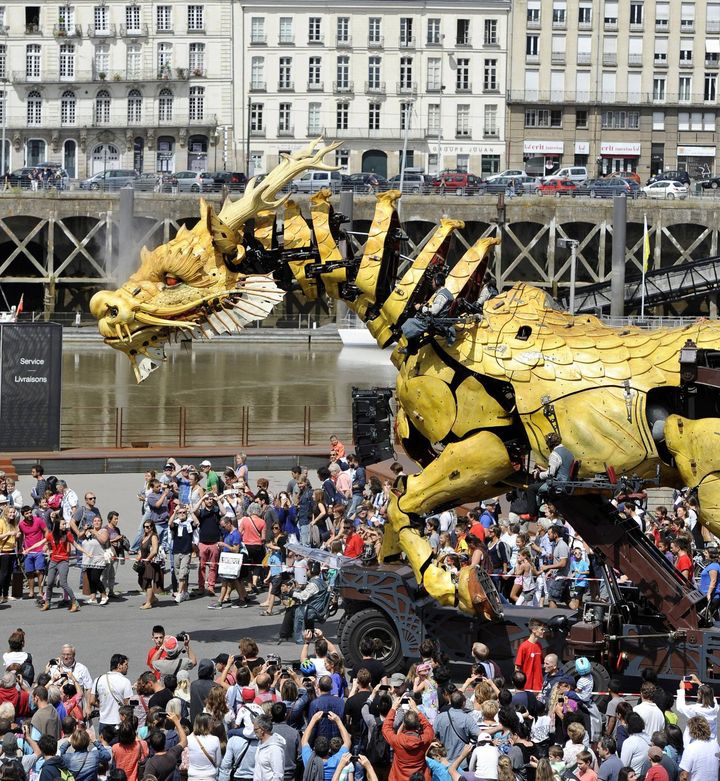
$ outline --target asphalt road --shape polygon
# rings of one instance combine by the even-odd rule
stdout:
[[[111,601],[105,606],[83,605],[82,591],[78,588],[81,610],[73,614],[57,606],[58,593],[51,611],[41,612],[33,600],[24,599],[0,605],[0,648],[7,651],[6,638],[19,626],[26,632],[26,650],[32,653],[37,672],[50,659],[58,656],[63,643],[71,643],[77,647],[77,659],[87,665],[94,676],[107,671],[112,653],[125,653],[130,659],[129,677],[134,680],[143,672],[153,625],[162,624],[168,634],[187,631],[198,659],[211,658],[222,652],[235,655],[240,637],[251,636],[259,643],[261,653],[274,652],[291,661],[299,658],[300,648],[289,642],[278,646],[270,640],[277,632],[283,616],[260,616],[260,608],[208,610],[213,598],[201,595],[179,605],[169,595],[160,597],[160,604],[151,610],[139,610],[145,598],[139,592],[136,577],[130,562],[118,567],[119,588],[126,593],[121,599]],[[142,483],[142,475],[74,475],[67,480],[82,500],[85,491],[92,490],[98,498],[98,505],[104,517],[111,508],[121,512],[121,529],[131,539],[140,519],[136,494]],[[286,487],[287,476],[282,473],[265,473],[272,491]],[[78,569],[71,567],[69,582],[74,590],[79,582]],[[31,486],[28,478],[22,478],[19,487],[27,496]],[[323,627],[330,638],[334,638],[336,620]],[[190,588],[197,586],[197,569],[192,567]],[[251,475],[252,482],[261,474]]]

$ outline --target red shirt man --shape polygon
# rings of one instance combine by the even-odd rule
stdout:
[[[352,558],[357,558],[362,554],[364,546],[363,539],[356,533],[351,525],[345,524],[344,528],[345,538],[345,543],[343,553],[344,556]]]
[[[153,672],[157,680],[161,680],[161,674],[153,667],[153,662],[167,658],[167,654],[163,646],[165,638],[165,630],[161,625],[155,625],[152,630],[152,637],[153,645],[147,653],[146,664],[149,669]]]
[[[540,642],[545,630],[545,625],[536,619],[532,619],[529,623],[530,634],[529,638],[521,643],[517,651],[515,663],[516,669],[523,672],[526,677],[526,690],[538,691],[542,688],[543,674],[542,664],[543,658],[543,652]]]
[[[396,709],[392,707],[383,723],[382,730],[383,736],[394,752],[393,761],[389,776],[389,781],[405,781],[416,772],[423,773],[426,781],[431,781],[431,776],[425,761],[425,753],[434,739],[434,731],[432,726],[424,716],[415,709],[415,704],[411,699],[410,708],[405,714],[402,731],[396,732],[394,728]]]

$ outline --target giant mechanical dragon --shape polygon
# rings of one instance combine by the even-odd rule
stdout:
[[[439,602],[472,613],[478,610],[479,575],[466,567],[456,584],[448,572],[433,565],[431,547],[421,535],[421,515],[509,490],[521,459],[530,453],[538,462],[548,461],[547,433],[557,432],[578,463],[580,480],[608,470],[650,478],[660,466],[662,485],[687,485],[697,489],[702,522],[720,534],[720,413],[716,389],[688,384],[681,370],[681,351],[711,356],[720,348],[720,324],[705,320],[677,329],[610,328],[594,316],[570,316],[542,290],[521,282],[487,302],[482,313],[458,316],[452,346],[441,332],[426,334],[416,355],[391,354],[397,370],[398,430],[404,449],[422,470],[409,476],[401,493],[391,497],[382,554],[384,559],[404,552],[420,585]],[[317,141],[289,156],[261,181],[251,180],[240,200],[225,203],[218,214],[201,199],[199,222],[152,251],[142,250],[140,267],[118,290],[98,292],[89,304],[107,344],[129,356],[139,382],[160,364],[167,341],[237,332],[249,321],[264,318],[287,290],[298,286],[309,300],[324,295],[344,301],[365,323],[381,347],[407,344],[400,326],[430,294],[432,273],[443,268],[453,232],[464,223],[444,218],[411,264],[400,255],[402,232],[396,209],[399,191],[381,192],[361,257],[352,258],[342,251],[342,217],[333,211],[328,190],[312,196],[308,221],[294,201],[277,193],[307,169],[336,170],[322,160],[338,146]],[[446,284],[458,302],[474,302],[497,239],[485,238],[476,242],[447,273]],[[282,236],[277,226],[278,209],[284,206]]]

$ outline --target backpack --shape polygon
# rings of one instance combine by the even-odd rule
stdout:
[[[305,609],[305,621],[312,621],[320,623],[324,622],[326,618],[326,614],[332,591],[323,579],[321,590],[307,601]]]
[[[22,781],[26,781],[26,774],[21,761],[19,758],[11,756],[9,757],[4,755],[0,757],[0,768],[3,768],[7,766],[11,766],[15,768],[18,774],[18,778]]]
[[[392,753],[391,748],[384,736],[382,732],[382,720],[376,715],[374,725],[369,731],[366,751],[365,755],[373,767],[390,767],[392,760]]]
[[[74,777],[73,773],[63,766],[59,767],[59,773],[60,781],[75,781],[75,777]]]

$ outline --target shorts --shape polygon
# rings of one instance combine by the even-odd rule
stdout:
[[[192,554],[190,553],[176,553],[173,555],[174,563],[174,569],[177,580],[186,580],[189,578],[190,566]]]
[[[36,552],[34,553],[29,553],[25,555],[24,564],[24,569],[27,574],[44,571],[46,568],[46,562],[44,553],[40,552]]]
[[[575,586],[570,588],[570,596],[579,600],[581,600],[587,590],[588,586]]]
[[[555,601],[562,601],[565,594],[567,582],[563,579],[556,578],[547,582],[547,591],[549,598]]]

